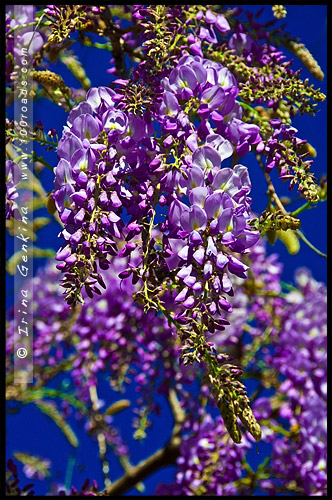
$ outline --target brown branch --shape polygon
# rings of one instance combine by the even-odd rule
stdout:
[[[271,180],[270,176],[266,171],[260,155],[256,153],[256,157],[259,164],[262,169],[264,175],[268,186],[268,193],[275,203],[281,212],[285,215],[289,214],[288,213],[279,198],[276,192],[273,184]]]
[[[112,53],[114,58],[117,71],[120,78],[128,78],[125,62],[123,46],[124,42],[122,38],[121,32],[117,29],[114,23],[113,16],[110,9],[108,5],[106,5],[102,16],[106,24],[107,28],[104,32],[104,36],[108,35],[111,41],[112,49]]]
[[[131,466],[121,478],[111,484],[104,493],[104,496],[118,496],[124,493],[141,481],[160,468],[170,465],[174,465],[179,454],[180,440],[179,436],[172,435],[170,440],[165,447],[159,450],[146,459],[143,460],[135,466]]]
[[[171,388],[169,391],[168,401],[169,401],[173,414],[175,420],[175,424],[173,432],[173,434],[178,433],[179,433],[180,429],[180,426],[184,423],[185,419],[185,413],[180,404],[178,400],[177,395],[175,389]]]

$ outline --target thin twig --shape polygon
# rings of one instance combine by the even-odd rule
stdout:
[[[175,465],[178,455],[179,457],[181,440],[180,431],[185,418],[185,412],[181,407],[174,388],[169,390],[168,398],[173,414],[175,422],[170,440],[168,442],[164,448],[160,449],[147,458],[143,460],[135,466],[130,465],[123,476],[108,486],[104,492],[104,496],[118,496],[124,493],[150,475],[161,468],[170,465]]]
[[[266,171],[260,155],[256,153],[257,160],[261,167],[267,183],[268,185],[268,192],[271,198],[279,209],[284,215],[291,215],[290,212],[289,214],[280,200],[276,192],[273,184],[271,180],[270,176]],[[327,258],[327,255],[316,248],[304,235],[299,229],[295,229],[294,231],[297,236],[303,241],[315,252],[322,257]]]

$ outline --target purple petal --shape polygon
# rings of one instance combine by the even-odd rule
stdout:
[[[231,273],[238,275],[242,275],[243,273],[249,269],[249,267],[235,257],[230,255],[229,258],[228,268]]]
[[[177,295],[174,300],[176,302],[180,302],[184,301],[188,293],[188,287],[184,287]]]
[[[217,22],[217,16],[210,10],[212,9],[208,9],[205,14],[205,22],[209,24],[215,24],[216,20]]]
[[[205,230],[207,223],[207,217],[205,211],[197,205],[193,205],[190,209],[190,211],[183,212],[180,218],[181,225],[184,230],[190,233],[194,230]]]
[[[217,16],[217,20],[215,24],[215,27],[223,34],[227,33],[230,29],[230,26],[227,20],[224,15],[220,14]]]
[[[211,261],[207,261],[204,266],[203,273],[205,281],[206,280],[208,280],[212,275],[213,271],[213,267]]]
[[[214,110],[222,106],[223,102],[225,98],[225,92],[222,87],[216,85],[204,91],[203,92],[201,96],[200,102],[208,105],[209,109]]]
[[[170,74],[169,79],[169,83],[171,87],[175,92],[179,92],[183,89],[188,88],[193,90],[197,84],[197,79],[195,73],[189,66],[183,65],[182,66],[174,68]]]
[[[218,228],[219,232],[226,232],[232,229],[232,219],[234,211],[233,208],[225,208],[220,215],[218,221]]]
[[[97,138],[100,132],[100,128],[98,122],[89,114],[81,114],[74,120],[72,126],[71,131],[78,137],[83,140],[85,138],[89,139],[89,140]]]
[[[207,199],[208,193],[208,188],[204,186],[200,187],[196,187],[191,190],[189,194],[189,200],[191,204],[192,205],[196,205],[201,207],[202,209],[204,206],[205,200]],[[200,172],[202,173],[201,169]]]
[[[222,282],[222,287],[224,291],[230,295],[233,295],[234,293],[232,289],[232,284],[227,274],[228,273],[223,273]]]
[[[81,171],[90,172],[94,169],[96,161],[96,157],[91,148],[87,149],[80,149],[76,151],[72,157],[71,162],[72,167],[73,171],[77,173]]]
[[[220,270],[222,270],[229,261],[228,257],[224,254],[221,252],[219,252],[217,256],[216,263],[216,267]]]
[[[210,146],[217,151],[222,161],[232,156],[233,152],[233,146],[230,141],[229,141],[223,137],[221,135],[212,133],[207,136],[205,140],[206,140],[206,144]]]
[[[189,211],[189,207],[178,200],[174,200],[170,205],[168,215],[168,219],[171,224],[172,227],[180,227],[180,220],[181,216],[184,212]]]
[[[83,147],[82,142],[76,135],[69,131],[65,131],[62,136],[59,142],[57,149],[57,154],[60,159],[65,159],[70,161],[75,151]]]
[[[168,91],[165,91],[163,95],[163,101],[159,106],[159,113],[163,115],[171,116],[175,116],[177,115],[180,108],[176,96],[172,93]]]
[[[208,238],[208,244],[206,249],[206,253],[207,257],[210,257],[212,255],[217,256],[217,249],[214,242],[212,237],[210,235]]]
[[[183,260],[187,261],[188,257],[189,247],[190,246],[186,245],[178,252],[178,257],[179,257]]]
[[[205,253],[205,251],[204,247],[200,247],[194,252],[193,257],[199,265],[203,265]]]
[[[205,180],[203,172],[200,168],[196,166],[192,166],[192,168],[190,169],[187,183],[189,184],[189,188],[193,189],[193,188],[206,186],[205,185]]]
[[[76,106],[71,110],[67,120],[67,123],[72,124],[77,117],[83,114],[90,114],[90,116],[93,112],[91,105],[87,102],[83,101]]]
[[[190,308],[192,308],[195,302],[195,300],[193,296],[189,296],[183,303],[183,306],[189,309]]]
[[[208,146],[203,146],[195,151],[193,154],[193,166],[196,166],[204,170],[206,169],[209,170],[215,167],[220,167],[221,162],[221,158],[217,151],[215,151],[212,147]]]
[[[182,279],[184,279],[191,274],[192,270],[192,265],[188,265],[190,266],[186,266],[181,269],[180,270],[177,274],[178,277]]]
[[[71,254],[71,249],[69,245],[66,245],[66,246],[59,249],[56,254],[55,259],[59,261],[62,261],[69,257]]]
[[[184,282],[188,287],[192,288],[195,285],[196,281],[197,281],[195,276],[189,275],[191,276],[187,276],[184,280]]]
[[[206,200],[204,208],[206,213],[208,217],[208,219],[217,219],[219,216],[222,210],[222,193],[218,192],[211,195],[210,194]]]
[[[191,245],[196,246],[197,246],[203,243],[203,239],[199,232],[195,230],[190,234],[189,240]]]

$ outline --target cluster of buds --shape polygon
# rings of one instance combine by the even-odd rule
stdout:
[[[52,33],[48,39],[47,43],[48,45],[60,43],[70,36],[70,34],[76,30],[84,29],[90,21],[91,14],[100,13],[104,7],[100,6],[72,5],[57,5],[48,5],[44,12],[52,21],[51,29]]]
[[[228,432],[235,443],[241,443],[241,432],[237,418],[239,418],[244,426],[253,437],[258,441],[261,439],[261,429],[250,407],[250,401],[246,393],[245,387],[238,379],[243,372],[238,366],[226,363],[220,366],[217,375],[212,374],[212,370],[208,372],[208,377],[213,395]],[[217,355],[220,357],[223,355]]]
[[[263,231],[272,230],[286,230],[290,229],[295,230],[301,228],[301,223],[300,219],[291,216],[287,214],[282,213],[281,210],[274,211],[270,211],[264,210],[261,215],[259,219],[256,219],[256,226],[259,230]]]
[[[272,7],[272,11],[274,15],[277,19],[282,19],[286,17],[287,13],[285,6],[281,5],[273,5]]]

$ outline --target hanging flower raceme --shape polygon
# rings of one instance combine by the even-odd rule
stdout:
[[[304,268],[296,270],[296,289],[288,294],[283,313],[283,320],[279,335],[275,340],[276,347],[274,353],[266,358],[268,363],[278,371],[284,379],[279,390],[285,399],[279,414],[289,421],[291,431],[287,436],[281,437],[273,443],[272,466],[275,475],[282,478],[283,484],[292,481],[308,495],[318,494],[325,495],[327,486],[326,454],[327,426],[326,412],[327,398],[327,365],[326,361],[327,343],[327,293],[325,285],[314,280],[310,272]],[[269,490],[275,490],[273,485]]]
[[[177,199],[172,202],[169,208],[168,220],[165,226],[164,243],[168,251],[166,261],[169,270],[177,270],[176,275],[181,284],[178,288],[178,294],[175,298],[175,302],[182,303],[184,307],[193,307],[201,299],[211,315],[221,314],[224,308],[220,304],[223,294],[233,295],[231,276],[235,275],[244,279],[248,266],[235,256],[233,252],[242,253],[255,244],[259,237],[259,233],[251,230],[246,221],[250,213],[250,199],[246,196],[250,189],[250,183],[247,170],[243,165],[237,165],[232,169],[228,168],[218,169],[208,174],[213,181],[206,186],[201,162],[191,168],[187,181],[183,183],[190,206]],[[223,330],[223,323],[218,324]],[[213,324],[209,325],[213,332]]]
[[[53,197],[61,219],[65,226],[60,235],[66,240],[55,258],[59,261],[58,268],[66,273],[67,300],[72,304],[82,299],[80,292],[83,285],[90,296],[98,290],[90,274],[97,271],[97,261],[100,269],[107,269],[109,265],[108,257],[116,255],[118,251],[116,241],[123,236],[124,223],[121,217],[126,213],[133,213],[133,220],[140,220],[146,213],[146,198],[151,194],[146,192],[145,185],[147,165],[155,154],[151,145],[151,127],[146,121],[131,114],[118,110],[112,98],[115,92],[105,87],[91,89],[87,94],[87,99],[72,110],[58,147],[59,162],[55,170],[55,189]],[[133,186],[139,177],[142,181],[142,185]]]
[[[220,64],[205,58],[184,54],[179,59],[156,74],[145,60],[136,68],[132,80],[116,79],[113,89],[102,87],[89,89],[86,99],[71,111],[58,147],[59,163],[55,170],[55,190],[53,196],[64,227],[60,234],[65,241],[56,256],[58,269],[64,272],[63,284],[68,304],[75,305],[77,301],[83,302],[83,289],[88,297],[102,293],[99,287],[107,286],[100,278],[100,271],[106,270],[115,256],[129,257],[119,276],[123,279],[131,276],[134,284],[139,283],[140,288],[134,295],[136,301],[144,305],[145,310],[161,311],[176,328],[182,342],[181,362],[186,364],[197,361],[205,363],[215,389],[214,393],[227,427],[236,443],[241,441],[239,426],[230,424],[230,410],[219,400],[225,380],[229,381],[228,395],[240,398],[249,418],[242,421],[258,441],[260,432],[249,407],[249,401],[239,381],[240,371],[220,361],[206,335],[225,328],[230,322],[223,316],[231,307],[226,297],[234,294],[232,283],[234,277],[246,278],[248,267],[239,257],[257,242],[259,235],[248,223],[251,214],[250,181],[245,165],[224,166],[234,153],[243,157],[260,139],[258,126],[243,122],[241,108],[236,99],[239,92],[234,74]],[[140,257],[135,263],[130,260],[135,249]]]
[[[122,95],[106,87],[89,89],[86,100],[72,110],[58,147],[59,163],[56,169],[54,200],[65,228],[60,234],[66,240],[56,257],[60,262],[57,267],[66,273],[64,282],[69,303],[73,304],[82,299],[80,292],[83,285],[90,296],[100,291],[90,273],[97,273],[97,263],[102,270],[109,266],[109,257],[118,254],[116,239],[126,236],[127,240],[144,231],[143,221],[154,213],[158,202],[170,211],[163,228],[168,234],[163,242],[164,250],[173,251],[168,239],[174,237],[175,225],[179,223],[177,238],[184,244],[187,237],[191,246],[202,246],[204,237],[210,248],[201,258],[202,248],[196,248],[196,262],[203,267],[208,259],[221,271],[226,264],[229,271],[242,274],[247,269],[235,257],[224,255],[220,249],[214,249],[216,238],[232,251],[241,252],[255,243],[258,237],[245,223],[250,213],[250,199],[246,196],[251,188],[246,168],[239,165],[232,169],[221,169],[221,163],[233,154],[234,146],[226,137],[214,131],[207,118],[214,112],[225,115],[227,122],[234,107],[238,109],[235,100],[238,91],[234,76],[219,64],[199,57],[183,56],[177,65],[163,81],[165,90],[152,109],[152,121],[150,111],[145,110],[142,118],[124,110]],[[181,221],[175,222],[176,211],[181,209],[178,190],[189,198],[191,207],[184,210]],[[231,291],[231,286],[225,269],[222,277],[224,285],[215,284],[216,289]],[[160,125],[167,136],[153,139],[152,134]],[[197,113],[199,125],[195,127],[190,121],[191,110]],[[196,108],[188,108],[187,103],[195,98]],[[172,149],[172,161],[166,160],[167,152]],[[123,222],[126,215],[132,216],[127,225]],[[188,245],[183,245],[182,256],[188,249]],[[125,246],[128,253],[136,246]]]

